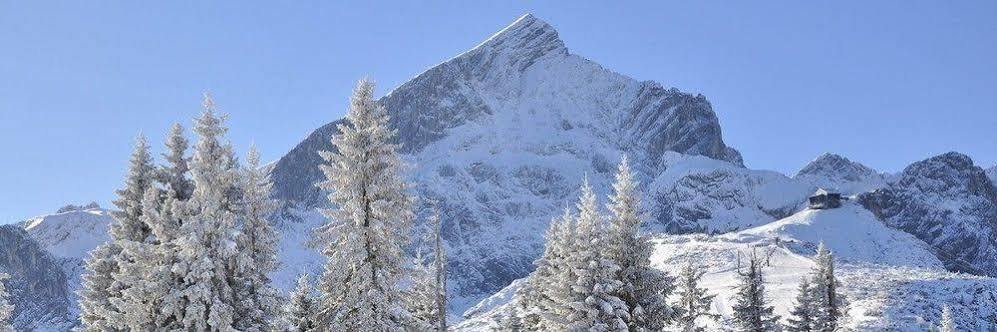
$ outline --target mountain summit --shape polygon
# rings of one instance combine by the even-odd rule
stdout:
[[[824,153],[808,164],[795,175],[794,179],[808,183],[821,188],[846,194],[855,194],[874,190],[886,186],[887,182],[882,174],[862,164],[833,153]]]

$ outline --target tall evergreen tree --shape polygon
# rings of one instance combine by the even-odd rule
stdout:
[[[412,199],[407,192],[408,186],[403,180],[401,172],[402,162],[396,151],[398,146],[390,142],[397,132],[389,128],[389,117],[385,109],[374,100],[374,82],[364,79],[359,82],[353,94],[345,123],[338,126],[340,133],[331,139],[337,151],[324,151],[320,153],[327,163],[320,166],[327,180],[318,185],[326,191],[333,208],[323,211],[329,222],[319,230],[324,238],[330,240],[323,252],[329,258],[320,286],[321,294],[318,324],[330,330],[347,331],[392,331],[401,329],[408,318],[400,299],[398,283],[403,273],[404,255],[403,248],[407,245],[412,217]]]
[[[571,298],[572,287],[577,279],[568,259],[573,250],[572,246],[575,236],[575,217],[570,209],[565,208],[563,215],[552,220],[545,235],[546,241],[543,255],[534,262],[536,269],[528,278],[525,286],[518,291],[519,306],[517,313],[521,318],[524,330],[532,331],[541,330],[562,330],[566,328],[566,318],[568,314],[567,304]]]
[[[788,320],[788,324],[785,329],[787,332],[811,332],[815,331],[815,311],[818,307],[813,288],[810,282],[811,276],[804,276],[801,280],[793,309],[790,312],[791,316]]]
[[[174,291],[181,288],[183,276],[174,273],[173,266],[179,263],[178,252],[178,242],[183,218],[186,213],[185,204],[192,194],[194,186],[190,173],[190,156],[188,156],[189,142],[184,133],[184,128],[179,124],[173,124],[167,136],[163,157],[165,164],[159,167],[157,180],[163,189],[159,190],[158,207],[153,211],[148,211],[144,216],[152,235],[151,244],[145,245],[144,292],[146,306],[153,308],[151,313],[152,323],[160,330],[169,331],[181,329],[183,312],[186,303],[181,292]]]
[[[816,265],[812,274],[813,295],[816,306],[814,313],[814,330],[828,332],[835,331],[838,326],[838,320],[843,316],[846,304],[845,296],[839,292],[840,282],[835,278],[834,260],[833,255],[821,241],[815,259]]]
[[[610,198],[609,209],[611,213],[605,248],[607,255],[620,268],[616,278],[623,283],[613,294],[625,302],[629,311],[628,325],[634,330],[661,330],[673,315],[673,308],[667,304],[666,299],[674,289],[672,278],[662,271],[651,267],[650,258],[653,251],[653,246],[648,237],[640,234],[640,230],[643,220],[640,211],[640,198],[637,192],[637,183],[630,169],[628,159],[624,156],[619,164],[614,185],[614,193]]]
[[[120,244],[125,241],[140,242],[146,241],[150,232],[148,225],[142,220],[143,209],[142,204],[145,193],[154,183],[154,168],[148,145],[144,136],[139,136],[132,153],[124,187],[116,192],[118,198],[113,202],[119,210],[111,213],[115,221],[110,227],[111,240],[92,251],[86,262],[86,272],[83,277],[83,286],[80,292],[80,299],[82,330],[89,331],[116,331],[124,328],[121,324],[124,320],[121,313],[112,302],[121,297],[121,291],[129,285],[116,281],[115,276],[119,271],[119,262],[128,262],[131,258],[123,256]]]
[[[700,280],[705,272],[695,266],[690,262],[684,266],[679,275],[678,280],[678,293],[679,297],[677,305],[677,316],[676,323],[682,332],[697,332],[706,331],[703,327],[697,325],[697,321],[700,317],[717,318],[717,316],[709,313],[709,311],[715,295],[707,295],[707,289],[699,287]]]
[[[247,158],[248,167],[240,172],[242,176],[239,183],[242,200],[240,212],[241,228],[236,238],[236,245],[239,251],[236,257],[235,278],[237,286],[236,293],[236,308],[235,327],[244,332],[265,331],[277,315],[278,305],[277,300],[277,291],[270,286],[270,279],[268,275],[278,268],[277,248],[278,239],[269,219],[277,205],[271,198],[271,186],[259,163],[259,154],[255,147],[251,147]]]
[[[943,308],[939,330],[941,332],[956,332],[957,328],[952,316],[950,307],[946,305]]]
[[[118,259],[118,265],[119,269],[113,276],[116,281],[122,285],[120,296],[109,299],[121,314],[118,324],[128,330],[135,331],[151,330],[156,327],[155,316],[156,303],[163,293],[152,280],[157,277],[152,273],[158,272],[155,268],[157,260],[157,249],[150,227],[150,234],[144,241],[122,240],[116,241],[121,249],[120,257],[128,259]],[[158,214],[160,193],[156,187],[148,187],[142,201],[142,213],[140,219],[147,226],[155,225]]]
[[[737,272],[741,279],[741,283],[738,287],[734,307],[734,322],[738,331],[751,332],[758,332],[775,331],[777,327],[778,316],[773,314],[774,308],[769,303],[765,296],[764,283],[762,268],[762,260],[753,249],[750,255],[747,270]]]
[[[314,295],[315,290],[314,286],[311,282],[308,275],[302,274],[298,279],[297,286],[294,291],[290,294],[288,301],[284,308],[284,319],[286,322],[288,331],[293,332],[306,332],[315,331],[318,327],[314,320],[318,305]]]
[[[405,298],[409,310],[416,322],[420,326],[419,330],[432,331],[446,331],[447,327],[446,316],[446,256],[442,241],[440,216],[435,211],[428,222],[434,228],[427,240],[432,244],[432,261],[427,261],[420,249],[414,262],[411,276],[412,284]]]
[[[167,164],[160,169],[160,182],[169,190],[171,190],[175,199],[183,201],[188,199],[193,191],[193,184],[189,176],[190,171],[189,167],[190,157],[186,154],[190,144],[184,134],[184,128],[179,123],[175,123],[171,128],[166,141],[167,152],[162,155]]]
[[[575,249],[569,257],[569,262],[577,277],[572,289],[571,300],[568,304],[570,311],[567,318],[569,330],[576,331],[627,331],[628,309],[623,301],[614,295],[622,284],[616,277],[619,268],[605,252],[604,242],[606,237],[603,217],[599,211],[596,196],[586,178],[582,188],[582,193],[578,205],[577,229],[573,247]]]
[[[14,332],[14,330],[11,321],[13,313],[14,307],[9,300],[9,294],[6,288],[6,281],[11,277],[5,273],[0,273],[0,332]]]
[[[179,296],[177,308],[179,321],[185,330],[210,331],[231,331],[235,317],[235,290],[233,286],[233,262],[237,253],[236,236],[238,194],[236,161],[231,146],[221,141],[227,129],[223,126],[224,118],[216,114],[213,100],[206,93],[204,103],[205,110],[196,122],[195,131],[199,137],[191,163],[191,173],[195,187],[189,200],[184,204],[181,229],[176,239],[177,261],[173,268],[182,282],[178,287]]]

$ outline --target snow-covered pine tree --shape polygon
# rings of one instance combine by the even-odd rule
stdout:
[[[14,307],[9,300],[9,294],[6,288],[6,281],[11,277],[5,273],[0,273],[0,332],[14,332],[14,330],[11,321],[13,313]]]
[[[398,283],[403,273],[404,255],[403,248],[408,245],[408,235],[410,231],[412,198],[407,192],[409,185],[404,182],[401,172],[402,162],[397,152],[398,145],[390,143],[397,132],[389,128],[389,116],[384,108],[374,100],[374,82],[363,78],[357,85],[352,97],[345,123],[338,126],[339,133],[331,139],[336,151],[319,152],[327,163],[320,166],[327,179],[318,186],[329,193],[328,197],[333,207],[323,212],[330,221],[319,230],[323,239],[330,239],[322,253],[329,258],[320,285],[320,308],[317,319],[319,325],[330,330],[345,331],[389,331],[400,330],[408,318],[399,295]]]
[[[441,230],[441,221],[438,211],[434,211],[429,221],[429,225],[433,227],[433,231],[426,240],[432,244],[432,261],[427,261],[419,249],[414,261],[411,275],[412,283],[405,297],[406,306],[419,327],[418,330],[429,331],[446,331],[446,256],[442,241]]]
[[[231,331],[235,317],[235,289],[233,283],[233,262],[238,251],[236,237],[238,193],[236,161],[231,146],[221,141],[227,129],[223,126],[224,118],[216,115],[213,100],[206,93],[204,103],[205,111],[196,122],[195,131],[199,137],[191,163],[191,172],[195,188],[189,200],[184,204],[181,229],[175,241],[177,261],[173,269],[183,283],[178,285],[177,316],[183,330],[210,331]]]
[[[570,300],[567,304],[570,310],[567,318],[569,331],[626,331],[628,327],[625,321],[630,317],[625,303],[614,295],[622,283],[615,278],[619,268],[605,252],[606,232],[603,217],[600,212],[595,194],[586,177],[581,190],[581,196],[577,206],[578,212],[576,233],[573,243],[574,250],[569,257],[569,261],[577,278],[572,288]]]
[[[252,145],[247,156],[248,167],[242,170],[239,183],[242,199],[239,215],[241,222],[241,228],[235,242],[239,252],[236,257],[235,278],[237,284],[236,293],[236,308],[235,327],[243,332],[265,331],[277,315],[279,304],[276,300],[278,292],[270,286],[270,279],[268,275],[278,268],[277,250],[278,239],[269,219],[276,207],[276,202],[271,199],[271,185],[260,167],[258,150]]]
[[[426,259],[421,250],[416,253],[409,273],[410,283],[409,287],[405,290],[403,298],[406,308],[409,312],[413,320],[408,325],[411,329],[421,331],[436,331],[436,325],[433,320],[437,317],[435,299],[436,292],[434,274],[432,270],[433,264]]]
[[[155,309],[160,298],[164,293],[154,281],[158,258],[158,248],[154,242],[150,226],[150,235],[144,241],[122,240],[115,241],[122,248],[119,257],[128,259],[118,259],[118,270],[113,276],[116,281],[124,286],[121,291],[120,296],[109,299],[121,314],[120,325],[131,331],[142,331],[151,330],[157,326],[155,320]],[[140,220],[147,225],[151,226],[157,223],[160,197],[160,191],[154,187],[148,187],[142,201],[142,212]]]
[[[706,272],[689,262],[684,266],[679,275],[677,292],[679,296],[678,302],[676,308],[677,315],[676,323],[682,332],[700,332],[706,330],[697,324],[697,320],[701,317],[706,317],[715,319],[719,317],[709,312],[713,299],[716,295],[707,295],[707,289],[699,287],[699,281]]]
[[[171,189],[174,197],[178,200],[187,200],[190,196],[193,190],[193,184],[189,177],[189,159],[187,152],[189,145],[188,139],[184,136],[184,127],[176,122],[171,128],[166,141],[167,152],[162,155],[167,164],[160,168],[159,180],[168,190]]]
[[[629,318],[625,318],[628,326],[633,329],[661,330],[671,319],[674,312],[673,308],[667,304],[666,299],[674,289],[673,279],[667,273],[651,267],[650,257],[654,248],[648,237],[639,233],[643,220],[640,210],[640,199],[637,189],[637,183],[629,166],[628,158],[624,156],[619,164],[614,185],[614,192],[607,207],[611,212],[605,246],[605,250],[609,258],[620,268],[616,278],[623,283],[613,294],[625,302],[629,311]]]
[[[119,210],[111,213],[115,221],[110,227],[110,241],[95,248],[86,261],[86,271],[83,277],[83,286],[79,293],[80,299],[82,331],[112,331],[121,329],[124,321],[119,310],[112,304],[112,299],[120,298],[122,289],[128,286],[114,279],[119,270],[119,261],[129,261],[128,257],[122,257],[119,241],[132,241],[141,242],[146,240],[150,232],[149,228],[142,219],[142,202],[147,189],[153,185],[154,177],[154,167],[145,137],[140,135],[137,139],[129,161],[129,166],[124,188],[116,191],[118,198],[113,202]]]
[[[288,302],[284,308],[284,319],[287,326],[287,330],[291,332],[307,332],[316,330],[318,327],[314,320],[318,305],[314,296],[315,288],[307,274],[302,274],[298,279],[297,286],[288,298]]]
[[[943,308],[941,318],[939,329],[940,332],[955,332],[957,329],[951,313],[951,310],[949,306],[945,305]]]
[[[775,331],[779,317],[773,314],[774,308],[770,306],[765,296],[764,283],[762,268],[762,258],[752,249],[747,267],[744,271],[738,271],[741,281],[735,296],[734,313],[733,318],[737,331],[752,332],[758,332]]]
[[[446,316],[446,255],[442,240],[442,226],[439,212],[434,210],[428,223],[433,229],[426,240],[432,245],[432,262],[426,261],[419,251],[415,260],[412,278],[413,284],[409,293],[406,298],[410,312],[420,325],[425,327],[420,330],[435,331],[446,331],[447,327]]]
[[[526,281],[526,285],[518,291],[519,305],[517,313],[521,318],[523,329],[529,331],[548,330],[553,331],[564,330],[568,313],[567,303],[571,300],[571,289],[577,279],[572,270],[568,258],[572,252],[572,245],[575,235],[575,217],[569,208],[565,208],[563,215],[552,220],[545,236],[545,249],[543,255],[534,262],[536,268]]]
[[[815,331],[831,332],[836,330],[838,325],[838,321],[843,315],[845,311],[846,301],[844,295],[839,292],[840,282],[835,278],[834,261],[833,255],[821,241],[815,258],[816,264],[812,276],[813,280],[812,282],[814,301],[816,305],[816,309],[813,314]]]
[[[794,306],[790,312],[791,316],[788,320],[788,324],[783,329],[788,332],[815,332],[814,321],[815,310],[818,308],[810,280],[811,276],[804,276],[801,280]]]
[[[160,204],[154,215],[150,212],[146,218],[153,237],[151,249],[154,251],[148,261],[146,287],[155,309],[152,315],[155,326],[162,330],[176,330],[181,328],[182,309],[186,306],[181,292],[177,291],[183,283],[182,276],[173,273],[173,266],[178,263],[177,239],[182,225],[182,218],[185,214],[184,205],[193,192],[194,186],[190,176],[190,157],[188,156],[189,142],[184,133],[184,128],[179,124],[174,124],[167,136],[166,151],[163,155],[166,164],[159,167],[158,181],[163,188],[159,196]]]

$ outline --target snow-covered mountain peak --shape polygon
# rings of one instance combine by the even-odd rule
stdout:
[[[523,69],[528,66],[537,58],[549,54],[567,55],[567,49],[556,31],[552,26],[530,14],[525,14],[508,26],[493,35],[469,51],[461,55],[471,57],[480,56],[485,53],[500,54],[507,56],[509,60],[519,64],[518,68]]]
[[[949,269],[953,270],[997,276],[997,262],[992,258],[997,257],[997,223],[997,190],[982,168],[975,166],[971,158],[963,154],[950,152],[913,163],[901,173],[898,180],[889,186],[871,193],[860,195],[858,201],[889,225],[915,235],[936,248],[940,257]]]
[[[967,192],[971,194],[984,196],[993,200],[997,200],[997,194],[984,170],[974,164],[973,160],[967,155],[956,152],[949,152],[913,163],[903,170],[897,184],[902,186],[915,187],[921,190],[934,193],[953,192]]]
[[[88,252],[100,244],[109,240],[108,228],[113,220],[109,211],[94,205],[88,205],[72,209],[64,207],[54,214],[35,217],[23,222],[22,227],[36,241],[56,257],[65,258],[75,258],[80,259],[85,258]]]
[[[795,175],[794,179],[831,191],[843,193],[848,195],[871,191],[885,186],[887,182],[884,176],[871,168],[842,156],[831,153],[824,153],[809,163]]]

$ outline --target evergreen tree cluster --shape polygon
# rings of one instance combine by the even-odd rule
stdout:
[[[536,268],[518,294],[513,312],[501,322],[502,329],[517,331],[657,331],[673,323],[683,314],[699,317],[700,312],[689,312],[666,303],[666,299],[675,289],[675,278],[650,266],[652,244],[647,236],[640,234],[640,227],[643,221],[635,180],[625,157],[620,163],[606,215],[600,210],[596,195],[586,179],[581,189],[581,195],[574,209],[566,209],[563,215],[553,220],[546,234],[546,243],[543,255],[535,262]],[[691,284],[696,291],[681,294],[699,298],[686,300],[695,303],[709,302],[707,294],[696,286],[697,274]],[[700,310],[699,305],[691,310]]]
[[[432,262],[420,254],[411,266],[406,258],[414,199],[408,192],[410,185],[403,180],[402,167],[386,111],[373,99],[374,83],[365,79],[357,83],[345,122],[331,139],[336,149],[320,153],[327,163],[320,167],[328,179],[319,186],[327,191],[332,208],[323,211],[329,222],[317,231],[326,244],[322,251],[329,259],[325,272],[314,285],[307,275],[302,275],[296,289],[286,299],[273,288],[268,275],[277,269],[277,234],[270,224],[277,206],[271,195],[271,185],[260,164],[257,149],[250,148],[245,166],[240,163],[231,145],[224,140],[227,129],[210,96],[205,96],[202,116],[195,121],[194,131],[199,137],[192,150],[181,125],[174,125],[169,132],[162,165],[156,165],[144,136],[137,139],[123,188],[117,191],[115,221],[110,228],[111,241],[93,250],[87,260],[81,297],[81,331],[446,331],[446,255],[440,234],[441,223],[438,214],[429,222],[435,226],[432,242]],[[0,301],[0,319],[8,320],[10,307]]]
[[[224,141],[224,117],[217,114],[212,99],[205,94],[203,114],[196,120],[194,131],[199,137],[192,153],[183,129],[179,124],[172,127],[169,133],[162,165],[156,165],[145,138],[140,136],[136,141],[123,188],[117,191],[115,221],[110,228],[111,241],[96,248],[87,259],[81,298],[81,331],[269,331],[276,315],[278,294],[270,285],[268,274],[277,268],[277,237],[268,220],[276,205],[270,198],[270,187],[258,163],[258,154],[252,149],[247,167],[241,166],[231,145]]]

